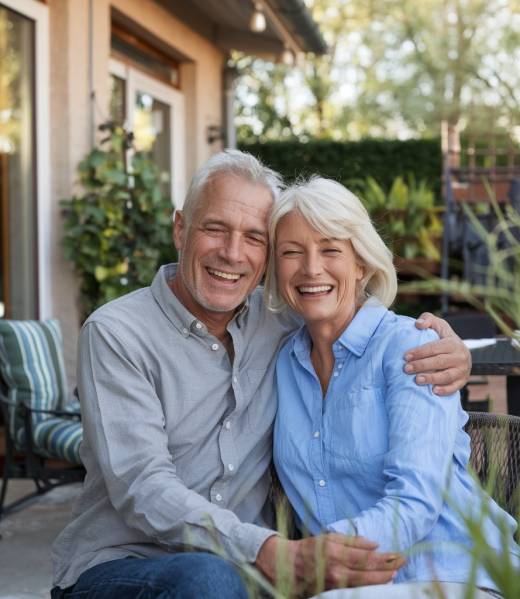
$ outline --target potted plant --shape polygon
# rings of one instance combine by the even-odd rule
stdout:
[[[173,208],[170,200],[162,194],[161,187],[164,177],[147,153],[131,151],[132,135],[122,127],[109,123],[100,128],[108,132],[108,136],[82,160],[78,167],[79,181],[83,192],[61,202],[64,218],[64,235],[63,242],[66,257],[72,261],[80,282],[82,317],[86,317],[100,305],[131,291],[150,284],[158,265],[174,259],[174,250],[171,239],[171,219]]]

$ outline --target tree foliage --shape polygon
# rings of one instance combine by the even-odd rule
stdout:
[[[520,115],[520,27],[520,0],[370,0],[309,0],[308,4],[329,46],[329,53],[324,56],[307,55],[293,68],[237,56],[237,64],[243,76],[238,88],[239,108],[239,135],[241,139],[282,139],[316,137],[349,139],[367,136],[405,137],[438,135],[440,123],[443,119],[453,126],[483,121],[484,126],[502,126],[517,122]]]

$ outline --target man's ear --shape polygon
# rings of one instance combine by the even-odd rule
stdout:
[[[173,230],[173,241],[176,248],[179,253],[183,249],[185,234],[185,218],[183,212],[180,210],[176,210],[174,215]]]

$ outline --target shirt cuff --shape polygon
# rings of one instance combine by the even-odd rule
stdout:
[[[254,563],[262,546],[269,537],[279,534],[275,531],[252,524],[241,523],[236,532],[236,537],[237,544],[241,551],[243,560],[247,562]]]
[[[357,527],[354,521],[349,519],[342,519],[327,525],[327,529],[329,532],[333,532],[341,534],[348,536],[359,536],[358,533]]]

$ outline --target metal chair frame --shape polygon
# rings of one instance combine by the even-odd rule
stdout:
[[[60,467],[50,463],[53,459],[41,455],[36,451],[33,442],[33,414],[44,414],[74,420],[81,420],[80,412],[70,412],[59,410],[38,410],[24,404],[11,401],[4,396],[0,395],[0,401],[5,425],[6,437],[6,446],[3,477],[0,493],[0,518],[21,507],[34,498],[45,493],[58,486],[74,482],[81,482],[86,474],[83,466],[73,465]],[[37,489],[6,505],[5,503],[9,480],[15,478],[33,479]],[[25,444],[23,448],[17,449],[8,424],[11,410],[19,410],[24,422]]]

